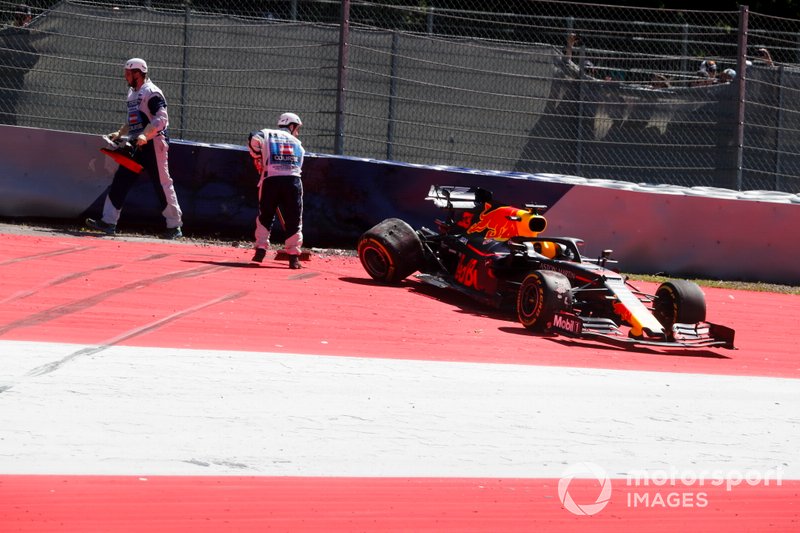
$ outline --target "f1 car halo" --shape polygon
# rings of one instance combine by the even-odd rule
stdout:
[[[494,201],[492,192],[476,187],[439,186],[433,185],[426,197],[446,213],[446,220],[436,220],[436,232],[424,227],[416,230],[399,218],[386,219],[364,233],[358,241],[358,256],[367,273],[380,283],[397,284],[416,271],[419,279],[435,286],[454,289],[493,307],[514,310],[520,323],[531,331],[599,341],[621,347],[652,346],[672,348],[699,348],[718,347],[734,349],[734,329],[707,322],[705,296],[697,284],[687,280],[672,280],[662,283],[652,295],[638,290],[622,275],[609,267],[612,250],[604,250],[598,259],[582,258],[579,248],[584,241],[569,237],[540,236],[548,224],[542,213],[547,206],[527,204],[521,209]]]

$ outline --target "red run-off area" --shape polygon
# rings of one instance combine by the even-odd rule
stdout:
[[[355,257],[314,252],[299,272],[268,256],[263,265],[250,264],[251,249],[78,235],[51,236],[1,234],[0,243],[0,363],[15,354],[4,353],[15,341],[287,354],[634,371],[797,380],[800,376],[800,350],[795,332],[800,314],[800,296],[705,288],[710,320],[736,329],[736,350],[623,350],[594,343],[531,335],[511,318],[411,278],[398,287],[381,286],[369,279]],[[563,499],[564,478],[517,477],[505,478],[445,477],[210,476],[163,475],[145,471],[137,475],[18,473],[12,451],[1,446],[6,427],[0,430],[0,486],[0,531],[563,531],[800,531],[800,480],[782,479],[771,483],[707,479],[687,483],[634,486],[612,471],[608,480],[577,476],[569,482],[569,499]],[[8,407],[19,388],[3,390],[0,382],[0,412]],[[800,414],[785,438],[798,440]]]

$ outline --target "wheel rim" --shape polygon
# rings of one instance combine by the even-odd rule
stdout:
[[[389,263],[383,253],[379,250],[371,247],[368,247],[362,250],[362,259],[365,267],[372,277],[380,279],[384,278],[388,275],[389,267]]]
[[[665,326],[669,328],[675,323],[676,305],[675,296],[671,290],[660,289],[656,294],[656,298],[653,305],[653,315]]]
[[[533,284],[524,284],[521,289],[521,300],[520,313],[528,322],[532,322],[536,317],[536,310],[539,303],[539,299],[537,287]]]

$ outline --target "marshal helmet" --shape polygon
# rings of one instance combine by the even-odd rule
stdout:
[[[291,124],[297,124],[298,126],[302,126],[302,122],[299,116],[291,112],[287,112],[282,114],[279,118],[277,124],[279,127],[283,127],[287,126]]]
[[[148,68],[146,63],[143,59],[139,58],[130,58],[125,64],[125,70],[139,70],[143,73],[148,73]]]

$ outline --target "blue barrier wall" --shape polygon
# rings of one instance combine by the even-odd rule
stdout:
[[[583,238],[585,255],[596,256],[604,249],[613,249],[621,271],[800,284],[800,249],[787,234],[800,227],[800,197],[793,194],[761,191],[737,192],[723,189],[656,186],[556,175],[515,173],[423,166],[310,153],[304,166],[305,213],[304,228],[307,247],[354,247],[361,232],[387,217],[400,217],[415,227],[431,226],[440,212],[424,199],[431,185],[481,186],[494,192],[495,198],[514,204],[534,203],[549,205],[547,234]],[[87,216],[99,216],[105,191],[117,166],[98,150],[105,142],[93,135],[0,125],[0,216],[67,220],[76,222]],[[245,147],[172,141],[170,166],[183,211],[186,234],[225,236],[240,239],[252,239],[256,207],[256,176]],[[120,228],[163,228],[163,222],[150,184],[144,179],[132,190],[120,221]]]

